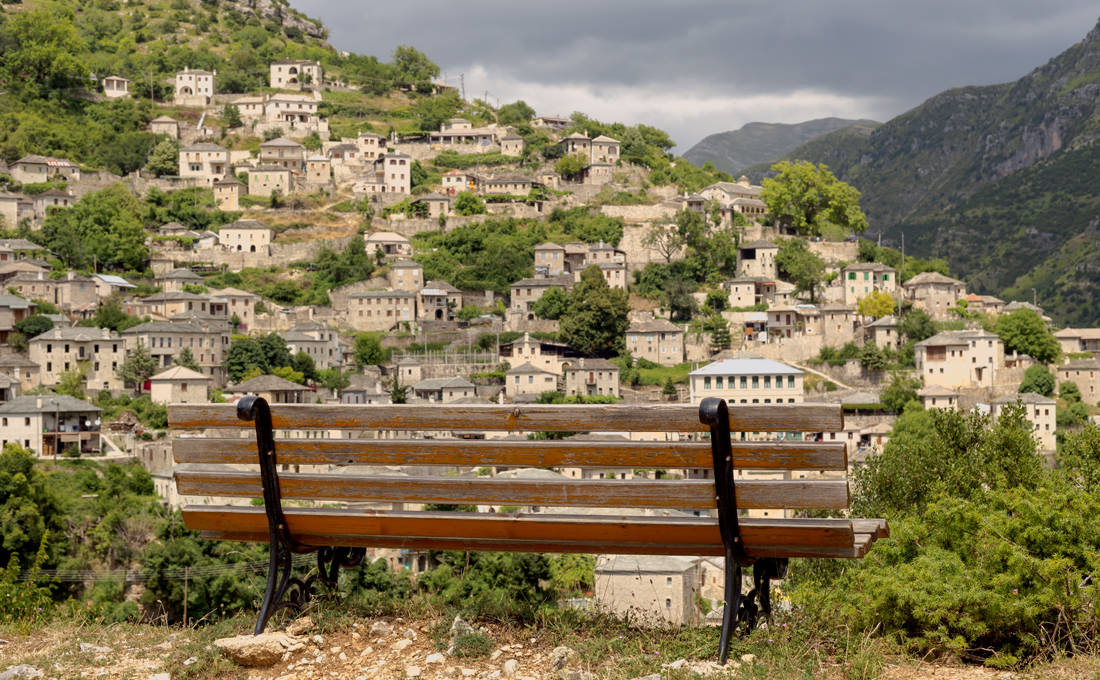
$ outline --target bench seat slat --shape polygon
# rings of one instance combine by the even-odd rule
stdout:
[[[724,551],[716,520],[708,518],[670,518],[558,515],[492,515],[468,513],[371,512],[297,508],[284,511],[290,530],[297,539],[310,544],[433,549],[652,554],[722,555]],[[850,519],[810,520],[758,519],[742,519],[741,530],[748,553],[753,556],[855,557],[871,534],[855,534]],[[262,508],[242,506],[188,506],[183,513],[186,525],[214,538],[263,542],[268,540],[266,517]]]
[[[583,481],[501,478],[409,477],[284,473],[279,476],[282,497],[292,499],[337,500],[352,502],[391,502],[537,506],[566,506],[714,509],[714,482],[707,480],[654,481],[648,480],[587,480]],[[744,509],[843,509],[849,504],[847,480],[737,480],[737,505]],[[180,471],[175,472],[180,495],[240,497],[258,497],[263,494],[259,473],[238,471]]]
[[[293,405],[275,404],[272,412],[274,429],[324,429],[436,431],[462,430],[537,431],[636,431],[701,432],[709,429],[699,421],[698,407],[693,405],[487,405],[481,406],[437,404],[423,405]],[[730,405],[730,431],[840,431],[843,427],[843,416],[840,404],[771,404],[767,405]],[[205,404],[175,404],[168,407],[169,424],[174,428],[240,428],[243,423],[238,419],[233,405]]]
[[[712,455],[710,442],[551,441],[464,440],[460,439],[427,440],[421,439],[390,440],[379,439],[280,439],[275,442],[280,464],[333,464],[482,466],[628,468],[712,468]],[[742,469],[845,470],[847,461],[843,442],[766,442],[736,441],[732,443],[733,467]],[[257,453],[255,439],[183,437],[174,442],[173,451],[177,463],[218,464],[255,464]]]

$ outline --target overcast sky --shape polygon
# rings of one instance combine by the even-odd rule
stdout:
[[[1013,81],[1086,36],[1100,14],[1095,0],[920,0],[790,0],[781,3],[756,0],[698,0],[609,2],[468,0],[454,3],[407,0],[390,4],[355,0],[292,0],[292,5],[325,23],[335,47],[388,59],[397,44],[414,45],[440,65],[445,81],[457,86],[463,73],[467,98],[488,96],[493,104],[523,99],[541,114],[564,115],[580,110],[598,119],[653,124],[670,132],[681,153],[707,134],[737,128],[751,121],[794,122],[829,116],[887,120],[948,87]]]

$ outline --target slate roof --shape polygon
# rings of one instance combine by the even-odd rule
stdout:
[[[248,392],[273,391],[300,391],[310,389],[305,386],[287,380],[278,376],[268,374],[260,376],[237,384],[232,387],[233,391]]]
[[[755,374],[764,375],[802,375],[803,371],[777,361],[765,358],[755,359],[741,358],[743,359],[726,359],[712,363],[692,371],[689,375],[751,375]]]
[[[210,377],[198,372],[183,366],[174,366],[151,377],[150,381],[187,380],[200,380],[211,381]]]
[[[0,413],[7,414],[27,414],[59,412],[63,413],[78,412],[100,412],[99,408],[89,403],[67,395],[60,395],[51,393],[44,395],[33,395],[18,397],[0,405]]]

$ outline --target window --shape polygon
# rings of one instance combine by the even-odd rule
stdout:
[[[741,390],[742,389],[746,389],[747,387],[747,377],[745,376],[741,376],[739,381]]]
[[[771,376],[764,376],[764,388],[767,389],[771,388]]]
[[[665,603],[666,609],[671,609],[671,600],[667,598],[666,599]]]
[[[789,375],[791,376],[788,376],[787,385],[788,388],[794,388],[795,386],[795,378],[793,375]]]
[[[752,376],[752,388],[755,389],[759,388],[759,377],[757,376]]]
[[[711,378],[708,376],[704,376],[704,383],[703,385],[704,389],[711,389]]]
[[[716,389],[723,389],[723,376],[717,376],[715,380],[716,384]]]
[[[666,577],[666,585],[671,586],[672,584],[672,577]]]

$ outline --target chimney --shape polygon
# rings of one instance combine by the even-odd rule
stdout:
[[[36,407],[37,409],[41,409],[43,405],[42,398],[41,396],[38,396],[36,400]]]

